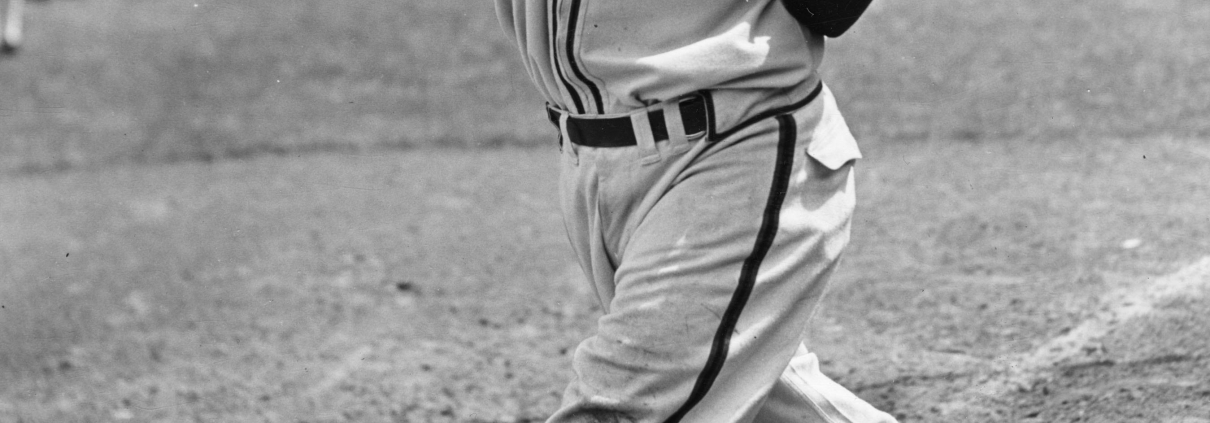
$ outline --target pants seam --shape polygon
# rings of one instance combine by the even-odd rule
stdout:
[[[756,281],[760,266],[771,247],[780,225],[779,218],[785,197],[788,191],[790,178],[796,153],[797,130],[794,118],[789,114],[783,114],[776,117],[779,128],[774,166],[773,179],[761,222],[752,252],[742,265],[738,285],[716,331],[707,361],[696,381],[689,397],[683,405],[665,421],[669,423],[678,422],[694,408],[708,393],[715,380],[721,372],[729,352],[730,337],[751,294]]]

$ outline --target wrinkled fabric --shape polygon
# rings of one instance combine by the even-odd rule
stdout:
[[[699,1],[695,0],[496,0],[496,9],[505,33],[515,41],[526,69],[544,98],[557,108],[579,114],[603,114],[624,113],[701,90],[711,90],[717,99],[730,105],[718,115],[719,127],[727,127],[761,111],[786,106],[804,98],[819,82],[817,71],[824,52],[824,38],[801,27],[778,0]]]
[[[561,207],[573,249],[604,311],[594,335],[580,344],[573,357],[574,379],[567,387],[561,407],[548,422],[894,422],[893,418],[869,405],[820,373],[816,357],[807,350],[806,327],[848,242],[855,197],[852,165],[861,155],[828,89],[820,97],[794,113],[765,119],[721,140],[706,141],[707,135],[687,136],[625,148],[593,148],[563,143],[560,183]],[[700,391],[705,373],[711,373],[704,394]],[[709,370],[712,352],[722,358]],[[726,326],[727,315],[734,317],[733,327]],[[735,294],[746,284],[746,296]],[[719,348],[719,332],[726,342]]]

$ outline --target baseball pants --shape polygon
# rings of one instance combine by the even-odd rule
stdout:
[[[819,96],[801,108],[752,121],[727,134],[686,134],[675,114],[665,113],[670,140],[655,142],[644,118],[632,119],[638,146],[593,148],[562,141],[560,188],[565,225],[574,251],[604,310],[595,335],[580,343],[573,357],[574,378],[565,391],[562,405],[548,422],[895,422],[821,373],[805,339],[808,324],[847,243],[855,200],[852,164],[860,155],[826,86]]]

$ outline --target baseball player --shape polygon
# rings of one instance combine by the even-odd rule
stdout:
[[[824,53],[824,36],[840,36],[864,10],[870,0],[495,0],[498,14],[506,33],[516,40],[525,68],[546,100],[549,118],[559,129],[561,206],[571,245],[604,311],[594,335],[577,346],[573,359],[574,375],[551,422],[895,422],[893,417],[876,409],[822,374],[806,340],[807,324],[848,241],[855,198],[852,165],[861,155],[831,93],[816,73]]]

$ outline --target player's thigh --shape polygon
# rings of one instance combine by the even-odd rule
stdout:
[[[597,335],[586,342],[577,355],[578,365],[590,384],[628,389],[622,396],[650,394],[684,401],[694,386],[707,382],[708,392],[692,412],[701,416],[739,413],[733,420],[721,415],[719,421],[740,421],[754,410],[791,358],[839,252],[833,245],[836,238],[846,237],[851,201],[835,199],[845,187],[846,175],[819,170],[797,143],[798,133],[785,130],[792,121],[770,119],[701,153],[647,213],[625,243],[616,275],[616,292],[607,315],[600,320]]]
[[[759,266],[760,258],[753,255],[763,225],[769,224],[769,198],[773,188],[779,138],[777,121],[769,119],[733,141],[726,140],[697,154],[672,186],[656,194],[660,198],[638,221],[621,246],[619,265],[616,272],[616,294],[610,303],[611,314],[602,318],[600,334],[624,333],[656,346],[665,345],[674,350],[683,350],[685,345],[708,347],[721,317],[731,304],[745,266]]]

